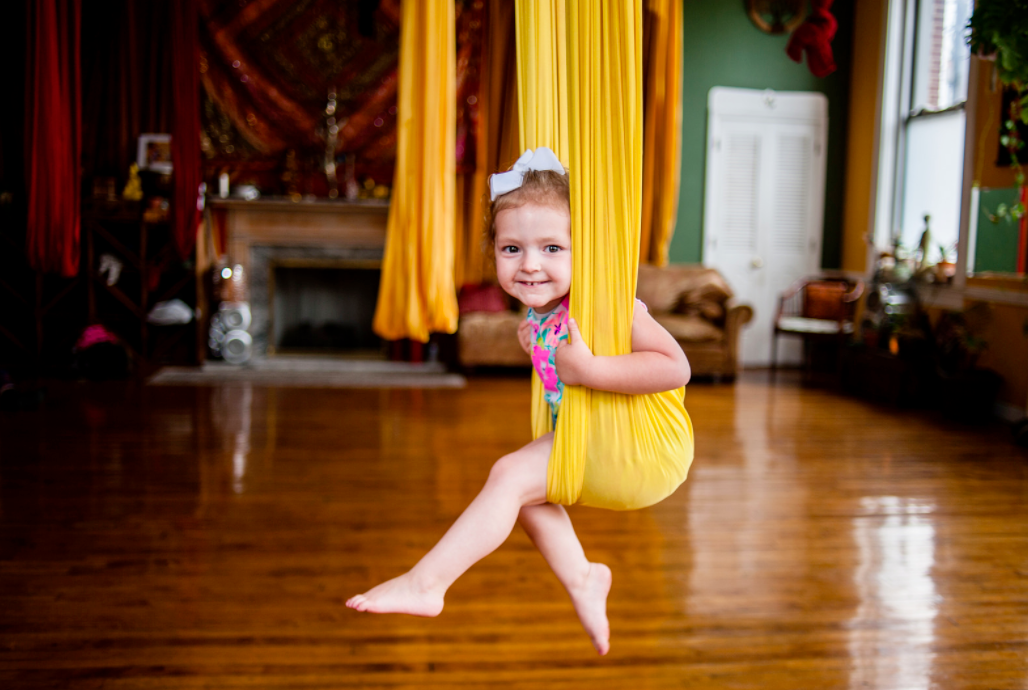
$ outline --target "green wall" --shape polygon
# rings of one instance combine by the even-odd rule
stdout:
[[[832,44],[837,70],[825,79],[814,78],[804,63],[796,64],[786,54],[787,35],[772,36],[759,31],[749,20],[743,0],[684,0],[684,46],[681,185],[676,229],[670,251],[670,261],[677,263],[695,263],[702,260],[703,210],[708,91],[715,86],[822,92],[829,98],[829,123],[823,246],[822,259],[824,268],[838,268],[841,262],[843,196],[853,0],[837,0],[831,8],[839,23],[839,29]]]
[[[994,223],[989,216],[995,213],[1001,204],[1011,207],[1017,204],[1020,191],[1016,188],[1004,188],[1000,189],[981,189],[978,213],[974,273],[990,271],[1016,273],[1020,230],[1019,223],[1007,217]]]

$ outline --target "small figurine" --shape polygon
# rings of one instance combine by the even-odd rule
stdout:
[[[139,176],[139,167],[137,163],[131,163],[129,171],[129,178],[122,192],[122,199],[129,201],[140,201],[143,197],[143,193],[141,180]]]
[[[333,87],[328,94],[328,100],[325,110],[325,126],[324,137],[326,146],[323,163],[329,189],[328,196],[333,199],[339,197],[338,181],[336,165],[336,158],[340,127],[336,120],[337,102],[337,94]]]
[[[170,210],[170,204],[166,198],[156,196],[149,199],[147,206],[143,213],[143,221],[147,223],[158,223],[168,221]]]

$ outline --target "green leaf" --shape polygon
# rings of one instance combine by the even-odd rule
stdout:
[[[1008,215],[1008,207],[1006,203],[1001,203],[997,206],[996,213],[997,216],[1002,218]]]
[[[1000,144],[1005,147],[1009,147],[1011,139],[1010,139],[1009,135],[1002,135],[1000,138]]]

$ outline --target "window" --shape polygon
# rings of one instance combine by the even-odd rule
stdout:
[[[970,53],[966,41],[966,26],[973,9],[973,0],[890,0],[884,87],[875,240],[879,247],[889,246],[897,240],[909,252],[917,247],[927,224],[930,230],[929,262],[939,261],[943,250],[954,261],[959,238],[963,190],[966,114]]]

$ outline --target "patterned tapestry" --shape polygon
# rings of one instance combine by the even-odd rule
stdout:
[[[328,196],[334,184],[325,163],[334,163],[339,196],[345,196],[348,184],[359,183],[362,195],[369,193],[373,183],[391,185],[396,147],[396,105],[400,0],[249,0],[200,0],[201,23],[202,143],[205,159],[205,178],[210,184],[222,172],[230,172],[233,185],[256,184],[263,194]],[[458,131],[456,152],[459,173],[474,169],[478,80],[484,0],[457,1],[458,97]]]

